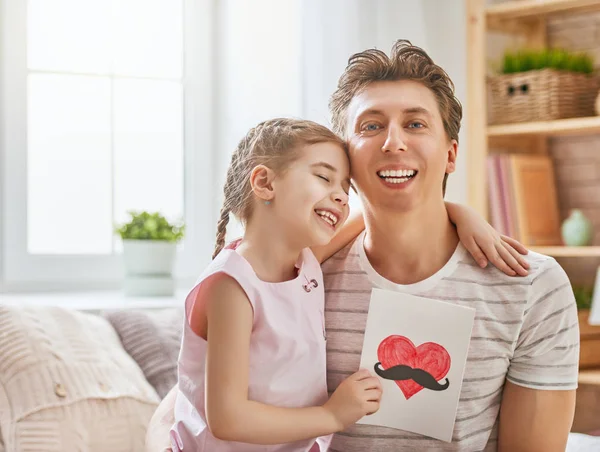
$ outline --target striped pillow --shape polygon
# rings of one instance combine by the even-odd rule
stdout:
[[[171,308],[153,311],[131,310],[106,311],[103,315],[110,322],[119,335],[124,348],[143,371],[146,378],[162,399],[177,382],[177,360],[180,347],[184,316],[183,308]]]

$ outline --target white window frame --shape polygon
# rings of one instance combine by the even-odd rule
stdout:
[[[0,291],[113,289],[119,287],[123,276],[122,262],[120,255],[45,255],[29,254],[27,249],[27,103],[26,0],[0,0]],[[215,207],[214,170],[215,166],[213,124],[213,39],[216,8],[213,0],[184,0],[184,197],[186,233],[175,267],[175,276],[181,286],[191,284],[203,266],[209,262],[214,241]]]

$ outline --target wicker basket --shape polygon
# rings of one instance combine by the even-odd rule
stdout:
[[[488,78],[488,84],[491,97],[490,102],[490,124],[494,124],[549,120],[591,116],[595,115],[594,104],[598,91],[598,80],[596,76],[552,69],[544,69],[496,76]]]

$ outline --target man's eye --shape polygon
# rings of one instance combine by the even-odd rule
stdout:
[[[412,122],[409,124],[409,128],[422,128],[425,126],[422,123],[418,122]]]
[[[318,175],[316,176],[326,181],[327,182],[329,182],[329,180],[326,176],[322,175]]]
[[[373,131],[378,130],[379,126],[377,124],[371,123],[364,126],[364,130],[369,131]]]

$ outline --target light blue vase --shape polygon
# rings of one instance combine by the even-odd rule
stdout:
[[[582,211],[578,209],[571,210],[571,214],[563,223],[561,229],[563,241],[566,246],[584,246],[588,245],[592,242],[593,234],[593,226],[589,219],[586,218]]]

